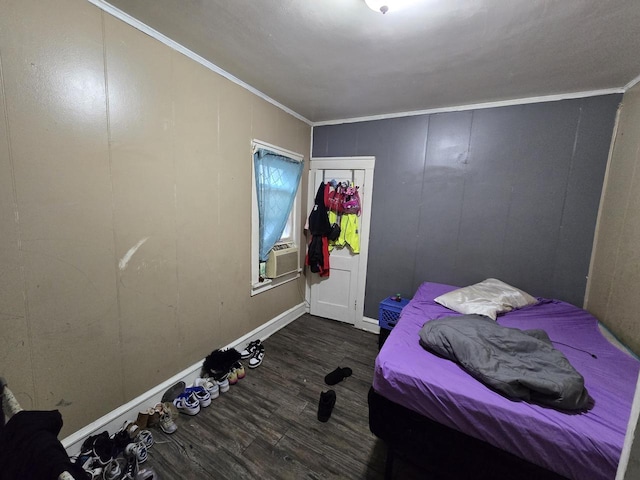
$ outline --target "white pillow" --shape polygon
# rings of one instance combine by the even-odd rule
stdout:
[[[495,320],[498,313],[508,312],[514,309],[537,303],[536,299],[525,292],[496,279],[490,278],[479,283],[452,291],[435,298],[434,301],[450,309],[463,314],[476,314],[485,315]]]

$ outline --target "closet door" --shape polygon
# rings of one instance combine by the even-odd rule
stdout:
[[[369,166],[362,158],[347,158],[345,159],[312,159],[310,172],[309,185],[310,196],[314,197],[321,183],[333,180],[351,182],[358,186],[362,208],[361,216],[357,217],[360,239],[360,253],[354,254],[348,246],[333,249],[330,255],[330,277],[321,277],[307,269],[308,297],[311,314],[344,322],[360,327],[362,321],[364,304],[364,290],[366,278],[366,266],[370,211],[370,187],[373,182],[373,159],[369,159],[371,163],[370,171],[358,167]],[[312,198],[308,211],[314,206]]]

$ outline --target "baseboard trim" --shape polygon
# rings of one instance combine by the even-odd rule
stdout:
[[[363,317],[363,321],[361,325],[362,329],[368,332],[379,334],[380,330],[379,324],[377,319],[370,318],[368,317]]]
[[[158,403],[167,389],[179,381],[183,381],[188,385],[199,375],[204,359],[203,359],[130,401],[68,436],[61,441],[69,456],[78,454],[85,439],[89,436],[107,430],[111,435],[121,428],[125,421],[134,421],[139,411],[144,410]],[[286,311],[243,336],[235,340],[223,348],[235,348],[257,339],[263,341],[301,316],[305,313],[305,304],[302,303]]]

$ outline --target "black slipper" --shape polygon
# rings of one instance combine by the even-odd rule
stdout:
[[[323,422],[327,422],[331,415],[333,409],[336,402],[336,395],[333,390],[329,390],[326,392],[322,392],[320,396],[317,417],[319,421]]]
[[[324,380],[327,385],[334,385],[338,383],[348,377],[352,375],[352,370],[347,367],[341,368],[343,367],[338,367],[333,371],[325,376]]]

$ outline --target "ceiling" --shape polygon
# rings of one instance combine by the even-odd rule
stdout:
[[[368,9],[363,0],[108,0],[110,4],[182,45],[312,122],[355,118],[551,95],[560,95],[623,88],[640,75],[640,0],[425,0],[411,8],[383,15]]]

